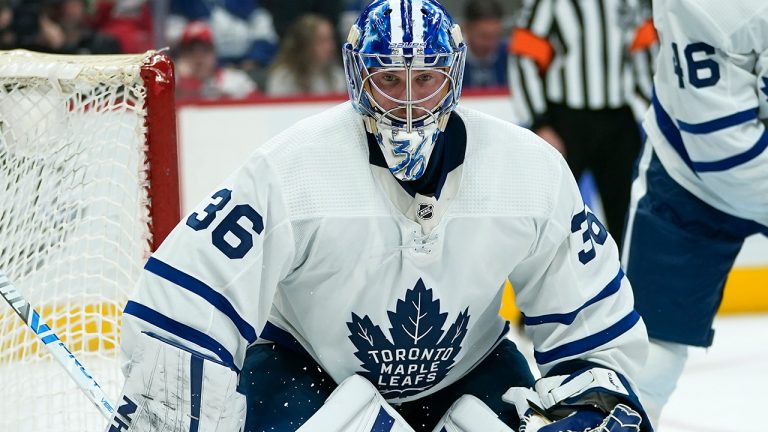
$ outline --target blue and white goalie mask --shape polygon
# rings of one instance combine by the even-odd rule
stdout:
[[[400,180],[416,180],[424,174],[438,136],[444,130],[450,114],[456,107],[460,95],[466,49],[459,27],[441,5],[433,0],[374,0],[363,12],[351,29],[343,50],[345,70],[351,102],[357,111],[364,116],[367,131],[375,135],[391,172]]]

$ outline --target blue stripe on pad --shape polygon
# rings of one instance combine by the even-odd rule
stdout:
[[[381,407],[375,420],[373,427],[371,428],[370,432],[390,432],[395,424],[395,419],[382,407]]]
[[[203,378],[204,359],[195,356],[191,356],[190,367],[190,412],[190,423],[189,432],[199,432],[199,422],[201,410],[201,405]]]

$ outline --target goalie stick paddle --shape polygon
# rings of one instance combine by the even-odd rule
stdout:
[[[40,315],[28,302],[8,278],[2,270],[0,270],[0,294],[25,323],[37,336],[52,354],[54,359],[61,365],[94,405],[98,407],[100,411],[108,420],[112,420],[114,409],[112,404],[102,389],[85,368],[44,321]]]

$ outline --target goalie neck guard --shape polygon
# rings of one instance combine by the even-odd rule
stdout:
[[[450,113],[455,109],[460,95],[466,51],[459,27],[441,5],[433,0],[374,0],[362,13],[350,31],[348,39],[342,49],[350,99],[355,109],[364,116],[367,131],[376,136],[391,172],[400,180],[415,180],[423,175],[438,136],[444,129]]]

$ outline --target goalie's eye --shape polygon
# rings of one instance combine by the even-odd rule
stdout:
[[[381,74],[380,79],[382,82],[391,84],[396,83],[398,82],[400,78],[397,75],[389,73],[385,73]]]
[[[420,74],[416,77],[416,81],[425,82],[425,83],[430,81],[434,79],[435,78],[432,74],[428,73],[422,73],[424,74]]]

